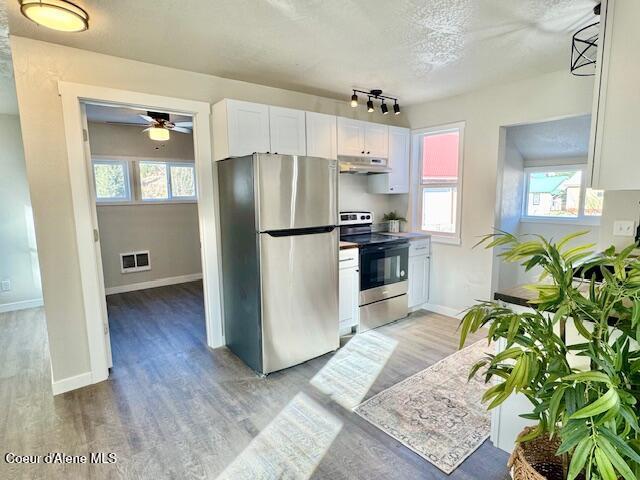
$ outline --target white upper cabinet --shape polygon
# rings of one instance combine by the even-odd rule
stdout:
[[[306,154],[310,156],[333,159],[337,159],[337,117],[335,116],[311,112],[306,112]]]
[[[225,99],[213,106],[213,118],[214,156],[215,160],[221,160],[229,157],[249,155],[255,152],[264,153],[271,151],[270,143],[269,106],[265,105],[229,99]]]
[[[368,176],[369,188],[369,193],[405,194],[409,192],[410,132],[409,128],[395,127],[388,127],[388,136],[389,140],[388,149],[388,165],[393,171],[388,174],[380,174]]]
[[[388,126],[374,123],[365,123],[365,144],[364,142],[365,150],[365,156],[377,157],[382,158],[387,158],[389,154],[388,146],[389,144],[389,133]]]
[[[640,115],[640,89],[637,82],[640,76],[640,31],[637,24],[640,17],[640,0],[606,0],[602,2],[598,57],[596,70],[594,107],[592,114],[591,145],[589,159],[592,175],[591,187],[606,190],[640,190],[640,175],[638,167],[638,151],[640,151],[640,135],[638,135],[638,119]]]
[[[285,155],[306,155],[305,111],[271,106],[269,109],[270,137],[271,153],[275,153]]]
[[[337,123],[338,151],[338,155],[353,156],[361,156],[365,154],[365,122],[339,117],[338,116]]]

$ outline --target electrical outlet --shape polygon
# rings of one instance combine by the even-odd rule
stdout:
[[[615,221],[613,228],[613,236],[629,237],[633,237],[635,234],[635,222],[630,220],[628,221]]]
[[[9,279],[5,279],[4,281],[3,279],[0,285],[0,290],[3,292],[7,292],[11,290],[11,282]]]

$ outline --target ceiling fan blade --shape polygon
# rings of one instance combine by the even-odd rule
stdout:
[[[139,117],[143,118],[146,121],[151,123],[155,123],[156,121],[155,119],[147,115],[139,114]]]
[[[191,128],[193,127],[193,122],[191,121],[186,121],[182,122],[175,122],[174,125],[178,127]]]
[[[174,131],[182,133],[191,134],[192,132],[191,130],[186,128],[180,127],[175,127],[170,129],[173,131]]]
[[[108,121],[107,120],[106,124],[111,125],[131,126],[141,127],[145,126],[149,126],[148,125],[140,123],[117,122]]]

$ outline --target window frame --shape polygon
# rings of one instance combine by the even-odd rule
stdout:
[[[412,201],[413,210],[412,221],[415,230],[430,234],[433,242],[457,245],[461,245],[463,186],[465,131],[466,122],[462,121],[426,128],[412,130],[412,154],[414,180],[412,184],[414,190]],[[459,140],[458,151],[458,171],[456,180],[424,183],[422,174],[423,168],[423,138],[428,135],[434,135],[452,132],[458,131]],[[423,215],[423,193],[425,188],[452,188],[456,188],[456,210],[454,223],[455,231],[450,233],[423,229],[422,223]]]
[[[589,187],[587,180],[587,164],[558,164],[556,165],[532,166],[524,167],[523,171],[524,175],[524,185],[520,221],[528,223],[541,223],[564,224],[595,226],[600,226],[602,215],[596,216],[589,216],[584,214],[584,210],[586,201],[586,192]],[[577,172],[581,172],[581,179],[579,200],[578,213],[577,217],[543,216],[528,215],[527,211],[530,183],[530,174],[538,172]]]
[[[149,205],[167,204],[198,203],[197,173],[195,161],[188,159],[134,156],[108,155],[92,155],[90,161],[93,196],[97,206]],[[102,163],[105,162],[117,162],[127,164],[128,172],[128,182],[129,200],[116,200],[98,201],[95,189],[95,177],[93,167],[94,163]],[[167,177],[169,197],[165,199],[151,200],[142,200],[140,171],[139,166],[141,162],[156,163],[167,164]],[[194,175],[194,185],[195,195],[192,197],[177,197],[173,198],[171,195],[171,175],[170,170],[171,166],[188,166],[193,169]]]
[[[99,157],[93,157],[91,161],[91,171],[93,184],[92,187],[94,197],[97,205],[120,205],[132,203],[134,197],[132,185],[131,164],[128,160],[120,158],[108,156],[101,156]],[[116,164],[124,166],[126,198],[118,199],[111,198],[107,199],[102,199],[98,197],[97,193],[95,173],[94,165],[112,165]]]

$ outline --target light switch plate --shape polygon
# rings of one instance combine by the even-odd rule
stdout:
[[[0,285],[0,290],[4,292],[7,292],[11,290],[11,282],[9,279],[5,279],[4,281],[3,279]]]
[[[630,220],[626,221],[619,220],[614,222],[613,233],[614,236],[629,237],[633,237],[635,233],[635,222]]]

